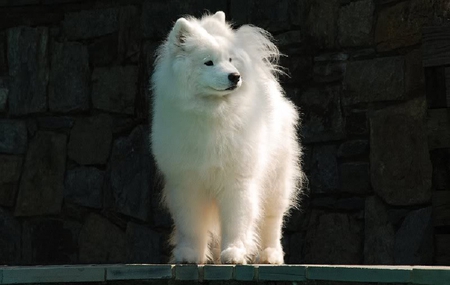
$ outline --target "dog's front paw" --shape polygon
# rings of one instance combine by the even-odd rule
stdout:
[[[224,264],[246,264],[246,251],[244,248],[240,248],[235,246],[231,246],[222,251],[220,257],[221,255],[221,262]]]
[[[178,246],[174,248],[173,253],[173,262],[176,263],[192,263],[201,264],[206,262],[206,257],[200,257],[197,251],[192,248],[184,246]]]
[[[284,262],[284,256],[283,252],[281,248],[280,249],[271,247],[266,247],[260,254],[260,258],[259,262],[261,263],[270,264],[283,264]]]

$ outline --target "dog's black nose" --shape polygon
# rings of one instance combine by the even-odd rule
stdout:
[[[230,73],[228,76],[229,81],[230,81],[235,84],[237,84],[239,82],[240,78],[240,74],[238,73]]]

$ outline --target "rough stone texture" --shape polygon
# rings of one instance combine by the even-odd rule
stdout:
[[[135,105],[135,100],[137,89],[138,70],[136,66],[119,66],[121,67],[103,68],[95,68],[92,75],[92,99],[94,108],[111,112],[130,114],[134,114]]]
[[[390,223],[389,218],[388,207],[378,198],[374,196],[366,198],[365,209],[365,230],[364,253],[364,264],[375,265],[385,264],[389,265],[394,263],[394,253],[395,233],[394,226]]]
[[[338,29],[336,28],[338,27],[337,23],[339,12],[339,0],[325,0],[323,1],[309,1],[310,5],[308,14],[306,20],[307,31],[312,39],[313,43],[320,49],[325,48],[334,48],[336,45],[336,41]]]
[[[140,24],[141,24],[140,20],[141,16],[138,8],[134,6],[125,6],[120,9],[119,14],[119,23],[118,44],[118,48],[119,60],[135,57],[137,59],[136,55],[140,52],[141,28]]]
[[[0,76],[2,76],[8,74],[8,68],[6,50],[6,45],[7,47],[5,34],[4,32],[0,32]]]
[[[427,125],[428,139],[428,143],[430,150],[445,148],[450,148],[450,109],[446,108],[440,109],[432,109],[428,110],[427,115]]]
[[[432,164],[433,169],[432,170],[432,185],[434,190],[450,190],[450,149],[437,149],[430,152],[430,156]]]
[[[66,171],[64,199],[71,202],[87,207],[96,208],[101,208],[103,199],[102,190],[104,179],[104,172],[94,167],[80,167]]]
[[[29,221],[25,221],[23,224],[22,237],[22,258],[24,263],[34,265],[43,265],[70,264],[77,263],[77,241],[81,225],[75,222],[70,222],[57,219],[47,218],[45,219],[37,219]]]
[[[368,120],[366,112],[359,111],[355,111],[347,115],[346,120],[345,130],[348,135],[366,135],[369,133]]]
[[[148,220],[150,216],[151,194],[150,192],[152,183],[151,178],[149,174],[153,172],[149,148],[148,128],[142,125],[134,129],[128,137],[124,137],[117,139],[114,143],[111,156],[110,175],[110,190],[113,196],[113,202],[117,211],[144,221]]]
[[[313,210],[312,213],[305,239],[304,254],[304,262],[314,264],[360,264],[362,257],[362,243],[363,245],[362,235],[363,227],[362,222],[357,219],[352,214],[334,213],[329,213]]]
[[[338,81],[342,81],[345,75],[347,62],[346,61],[346,56],[344,60],[324,60],[316,58],[314,63],[313,72],[314,81],[320,83],[333,82]]]
[[[16,216],[30,216],[50,214],[58,214],[61,209],[61,205],[63,197],[63,187],[66,158],[66,150],[67,136],[63,134],[39,131],[31,141],[28,149],[24,166],[24,170],[21,178],[15,213]]]
[[[432,14],[433,8],[433,1],[413,0],[398,3],[381,10],[379,14],[375,31],[375,43],[376,41],[378,51],[386,51],[406,46],[411,46],[420,42],[422,34],[422,27],[427,23],[428,19]]]
[[[312,207],[332,210],[347,211],[351,211],[364,210],[364,198],[357,197],[341,198],[337,198],[333,196],[323,196],[314,198],[311,203]]]
[[[113,33],[118,31],[119,23],[119,9],[115,8],[108,8],[104,9],[87,10],[76,12],[66,14],[62,26],[63,33],[69,40],[73,40],[93,38]]]
[[[1,84],[0,86],[0,113],[1,113],[5,112],[7,99],[8,97],[9,89],[5,87],[1,87]]]
[[[422,49],[418,48],[408,53],[405,57],[405,90],[407,98],[412,98],[423,97],[425,93],[425,77],[423,65],[422,60]]]
[[[3,265],[15,265],[19,264],[20,260],[20,251],[21,233],[21,229],[19,221],[14,218],[9,212],[0,207],[0,264]]]
[[[340,174],[341,186],[340,191],[358,194],[366,194],[371,192],[369,162],[349,162],[347,163],[343,163],[339,166]]]
[[[126,238],[125,234],[122,230],[105,218],[96,214],[90,214],[81,230],[78,243],[79,243],[79,259],[80,263],[126,263]]]
[[[54,42],[52,47],[51,67],[49,85],[49,109],[54,112],[64,112],[86,110],[89,108],[90,77],[89,60],[88,50],[85,46],[79,43],[62,43]]]
[[[339,147],[337,153],[338,157],[350,157],[359,156],[368,153],[369,149],[369,142],[366,140],[351,140],[349,141],[343,142]]]
[[[14,115],[21,115],[46,111],[47,107],[46,96],[47,86],[49,74],[48,57],[48,28],[42,27],[37,28],[21,27],[17,27],[8,30],[8,57],[9,73],[12,77],[9,95],[9,105],[10,113]]]
[[[450,264],[450,246],[449,248],[450,240],[450,234],[438,234],[435,236],[436,250],[435,265],[444,265],[449,266]]]
[[[15,154],[22,154],[26,151],[27,147],[27,130],[26,123],[22,121],[10,120],[0,120],[0,153]]]
[[[101,114],[92,117],[84,118],[80,118],[76,120],[70,134],[70,138],[68,146],[68,156],[78,163],[83,165],[106,164],[110,152],[112,139],[112,121],[110,115]]]
[[[340,99],[341,89],[338,87],[330,87],[332,88],[314,89],[310,89],[301,94],[299,100],[299,105],[302,106],[303,113],[302,132],[303,142],[308,143],[322,141],[338,140],[344,138],[344,124],[340,106]]]
[[[312,154],[311,165],[311,169],[309,175],[309,185],[311,192],[315,194],[322,193],[334,192],[338,191],[339,187],[339,175],[336,154],[337,151],[335,145],[321,145],[319,146],[314,146]]]
[[[116,34],[112,34],[99,38],[95,39],[88,45],[89,57],[91,63],[94,67],[111,65],[117,59],[118,55],[118,38]]]
[[[162,240],[161,234],[160,234],[145,226],[141,225],[132,222],[128,222],[126,231],[127,249],[127,263],[135,263],[156,264],[161,263],[160,251]]]
[[[57,130],[69,130],[73,127],[75,120],[75,119],[71,117],[55,116],[48,116],[44,117],[41,117],[37,118],[37,123],[40,129]]]
[[[312,58],[309,56],[292,56],[290,57],[282,57],[280,60],[280,65],[287,68],[286,72],[287,72],[288,76],[284,76],[281,78],[282,82],[296,84],[310,80],[311,76],[312,64]]]
[[[289,255],[288,263],[293,264],[298,264],[303,263],[303,256],[302,251],[303,247],[304,239],[303,235],[300,233],[295,233],[291,235],[290,234],[289,242],[290,246],[289,251],[290,257]],[[286,259],[285,262],[287,261]]]
[[[22,156],[10,155],[0,155],[0,205],[10,207],[14,206],[16,196],[19,183],[20,175],[21,175],[23,159]]]
[[[425,208],[413,211],[408,214],[395,236],[395,250],[394,252],[395,264],[400,264],[415,265],[413,264],[430,265],[433,261],[433,243],[432,212],[432,208],[430,207]]]
[[[340,8],[338,21],[339,43],[340,45],[345,47],[362,46],[366,46],[371,45],[373,40],[372,33],[372,26],[374,14],[374,7],[373,0],[364,0],[360,1],[352,2]]]
[[[371,118],[370,145],[371,145],[370,156],[371,179],[374,190],[388,203],[394,205],[411,205],[415,204],[428,203],[431,198],[431,165],[425,136],[424,113],[426,108],[424,100],[413,100],[413,101],[400,105],[387,108],[374,112]]]
[[[250,17],[251,22],[258,26],[263,28],[271,32],[275,32],[287,30],[290,26],[289,21],[289,0],[262,0],[253,2],[252,12]]]
[[[346,92],[344,92],[343,101],[345,105],[367,102],[398,100],[402,100],[405,96],[404,83],[404,57],[391,57],[389,58],[380,58],[369,60],[357,61],[348,63],[344,83],[346,87]]]

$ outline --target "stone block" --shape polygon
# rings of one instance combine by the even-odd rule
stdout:
[[[66,152],[67,136],[63,134],[39,131],[31,141],[26,156],[23,173],[20,181],[19,192],[15,209],[15,216],[32,216],[50,214],[58,214],[60,211],[63,197],[65,164],[66,164]]]
[[[89,57],[87,47],[79,43],[74,43],[70,42],[62,43],[54,42],[52,46],[51,67],[49,85],[49,110],[55,112],[60,112],[83,111],[89,109],[90,78]]]
[[[138,70],[137,66],[117,66],[110,68],[95,68],[92,75],[92,99],[94,108],[111,112],[130,114],[134,114],[135,108],[135,100],[137,89]]]
[[[304,237],[302,233],[295,233],[291,235],[290,234],[289,241],[290,247],[288,252],[289,252],[290,257],[289,255],[288,263],[293,264],[298,264],[303,263],[303,258],[304,258],[302,250],[303,250]],[[286,259],[285,262],[287,262]]]
[[[360,197],[354,197],[338,198],[331,196],[320,196],[312,199],[311,204],[313,207],[320,208],[324,209],[324,208],[333,210],[346,211],[356,211],[364,209],[364,199]]]
[[[106,8],[104,9],[84,10],[82,11],[67,13],[62,24],[62,30],[65,36],[70,40],[74,40],[94,38],[117,32],[119,27],[119,8]]]
[[[79,241],[79,261],[82,263],[126,263],[126,240],[125,233],[118,227],[105,218],[96,214],[90,214],[80,232]]]
[[[434,190],[450,190],[450,149],[437,149],[430,152],[430,156],[431,158],[433,170],[432,171],[432,185]]]
[[[106,164],[110,152],[112,139],[112,121],[109,115],[102,114],[91,117],[77,119],[71,131],[68,147],[68,156],[79,164],[83,165]]]
[[[162,239],[161,234],[154,231],[148,227],[131,222],[127,224],[126,234],[127,248],[127,262],[135,264],[137,263],[152,264],[156,264],[161,263],[161,249]]]
[[[8,88],[4,87],[0,87],[0,113],[2,113],[6,111],[6,106],[9,90]]]
[[[3,76],[8,74],[8,70],[7,57],[6,50],[7,44],[5,38],[6,40],[5,34],[4,32],[0,32],[0,76]]]
[[[250,22],[273,33],[276,32],[288,30],[290,28],[289,17],[289,0],[264,0],[260,1],[253,1],[250,15]]]
[[[306,234],[304,246],[304,262],[314,264],[358,264],[362,258],[363,230],[363,223],[352,214],[336,213],[328,213],[316,210],[313,210]]]
[[[338,151],[337,153],[338,157],[348,158],[349,157],[362,156],[360,155],[368,154],[369,148],[369,142],[366,140],[350,140],[344,142],[339,146]]]
[[[378,51],[387,51],[403,47],[410,46],[420,43],[422,36],[422,27],[429,21],[433,14],[433,2],[418,0],[413,0],[411,1],[404,1],[387,7],[381,10],[379,13],[375,30],[375,41]]]
[[[40,129],[55,130],[69,130],[73,127],[75,120],[75,118],[66,116],[46,116],[42,117],[38,117],[37,120],[37,125],[38,125]]]
[[[446,108],[442,108],[440,109],[429,109],[427,113],[427,123],[428,141],[428,145],[430,150],[446,148],[450,148],[450,109]]]
[[[322,83],[334,82],[338,81],[339,82],[343,80],[346,71],[347,61],[324,61],[320,60],[314,62],[313,73],[313,77],[315,82]]]
[[[392,265],[394,262],[394,254],[395,232],[393,224],[390,222],[388,208],[380,199],[375,196],[366,198],[365,207],[365,213],[364,217],[365,221],[364,248],[364,264],[375,265]]]
[[[8,58],[9,74],[12,78],[9,93],[9,106],[10,114],[15,115],[23,115],[33,113],[43,112],[47,110],[47,87],[49,74],[48,45],[48,28],[42,27],[35,28],[23,27],[16,27],[8,30],[7,36],[8,40]]]
[[[435,237],[435,248],[436,252],[435,261],[435,265],[441,265],[450,266],[450,234],[437,234]]]
[[[425,93],[425,76],[422,58],[422,49],[420,48],[412,51],[408,53],[405,57],[405,90],[407,98],[412,98],[423,97]]]
[[[7,211],[0,207],[0,232],[2,233],[0,236],[0,264],[5,265],[17,265],[20,263],[21,235],[21,227],[19,221],[15,218]]]
[[[102,66],[106,66],[110,65],[116,61],[118,57],[118,38],[116,34],[111,34],[102,37],[93,39],[88,46],[89,58],[92,66],[97,67]]]
[[[373,0],[364,0],[360,1],[352,2],[340,8],[338,22],[338,32],[339,44],[344,47],[365,46],[371,45],[373,40],[372,32],[373,28],[372,26],[374,15],[374,5]]]
[[[336,42],[338,31],[338,20],[340,0],[325,0],[323,1],[308,1],[311,3],[306,18],[306,29],[312,41],[312,44],[321,49],[332,49],[336,47]]]
[[[429,265],[433,264],[433,253],[434,249],[433,240],[432,211],[432,207],[428,207],[413,211],[412,211],[407,215],[401,226],[395,235],[394,258],[395,264],[404,265],[413,265],[418,264],[425,265]]]
[[[446,226],[450,226],[450,191],[434,191],[433,194],[432,203],[433,211],[432,216],[433,214],[433,224],[435,227]]]
[[[67,171],[65,181],[64,199],[82,206],[93,208],[101,208],[103,200],[103,193],[102,189],[104,181],[104,172],[94,167],[79,167]]]
[[[288,57],[282,57],[280,60],[280,65],[286,68],[287,76],[282,76],[280,80],[284,83],[289,83],[298,85],[302,82],[307,81],[311,79],[312,67],[312,58],[309,56],[290,56]]]
[[[347,162],[343,163],[339,166],[340,173],[341,187],[341,191],[344,192],[352,193],[361,195],[366,194],[371,192],[369,162]]]
[[[344,105],[382,101],[401,100],[405,98],[405,93],[404,66],[405,62],[403,57],[392,57],[388,58],[379,58],[368,60],[348,62],[344,82],[346,89],[343,98]]]
[[[412,100],[412,101],[402,104],[375,111],[372,115],[370,121],[371,126],[370,137],[370,158],[371,180],[374,191],[379,195],[388,203],[392,205],[411,205],[428,203],[431,198],[431,166],[429,154],[425,136],[424,113],[426,109],[426,103],[422,100]]]
[[[138,7],[132,6],[126,6],[120,8],[119,15],[119,22],[118,45],[118,53],[121,61],[131,58],[137,60],[139,56],[141,41],[141,23],[140,19],[141,17],[141,13]]]
[[[311,168],[309,171],[309,183],[310,189],[313,194],[336,192],[338,191],[340,185],[339,178],[339,174],[337,162],[337,155],[336,157],[337,150],[336,146],[332,145],[318,145],[313,147],[311,162]]]
[[[338,87],[328,87],[330,88],[314,89],[309,89],[300,95],[298,99],[293,99],[301,106],[303,111],[302,134],[302,138],[304,143],[318,142],[323,141],[337,140],[341,139],[345,136],[344,131],[344,123],[340,105],[340,99],[341,89]],[[294,94],[294,98],[298,96]]]
[[[354,111],[349,113],[346,117],[345,122],[345,130],[348,135],[368,135],[369,132],[368,121],[367,113],[363,111]]]
[[[27,130],[26,123],[22,121],[14,120],[2,119],[4,120],[0,120],[0,153],[15,154],[22,154],[26,152],[27,144]]]
[[[122,137],[114,141],[110,162],[110,189],[114,206],[117,211],[121,213],[144,221],[148,221],[150,217],[151,193],[152,178],[150,174],[155,172],[152,166],[151,156],[149,152],[149,131],[146,126],[140,125],[134,129],[128,137]]]
[[[3,173],[0,177],[0,205],[10,207],[14,206],[19,183],[20,176],[22,171],[22,166],[23,160],[22,156],[12,155],[0,155],[0,173]]]
[[[78,237],[81,226],[79,223],[73,222],[63,221],[59,219],[45,218],[47,219],[38,219],[28,220],[23,223],[22,234],[22,254],[23,262],[27,264],[40,265],[70,264],[78,262],[77,253],[77,249]]]

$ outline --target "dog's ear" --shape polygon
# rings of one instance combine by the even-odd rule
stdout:
[[[212,16],[216,19],[223,23],[225,23],[226,17],[224,12],[223,11],[219,11],[217,12]]]
[[[177,46],[182,46],[185,42],[186,38],[192,33],[192,27],[188,20],[184,18],[179,18],[176,22],[169,36],[170,42],[176,45]]]

